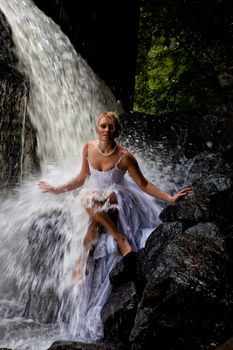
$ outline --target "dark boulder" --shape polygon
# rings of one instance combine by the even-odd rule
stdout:
[[[28,234],[28,239],[30,252],[32,273],[31,278],[31,284],[28,293],[28,298],[24,312],[24,316],[28,318],[36,319],[44,323],[51,323],[56,322],[62,302],[68,302],[65,295],[61,296],[57,291],[57,287],[61,278],[59,266],[62,262],[65,254],[69,251],[69,247],[70,243],[67,239],[65,233],[69,229],[71,222],[69,215],[59,210],[53,210],[53,211],[39,215],[30,228]]]
[[[88,344],[79,342],[65,341],[57,341],[53,343],[47,350],[107,350],[105,346],[102,344]]]
[[[105,335],[104,340],[106,345],[111,349],[118,349],[125,350],[130,348],[129,339],[129,335],[133,327],[137,309],[139,299],[138,294],[133,283],[129,282],[113,290],[108,300],[108,304],[104,306],[101,313],[104,324],[104,333]],[[116,318],[121,321],[116,323]],[[120,342],[119,339],[119,333],[120,335]]]
[[[167,350],[207,349],[210,345],[219,343],[231,336],[233,317],[233,298],[232,259],[226,238],[222,231],[224,225],[218,227],[218,205],[214,203],[216,195],[223,195],[224,191],[218,191],[215,185],[208,184],[199,187],[198,193],[185,200],[172,206],[173,214],[169,216],[166,208],[160,216],[167,219],[148,238],[145,248],[134,254],[130,254],[122,259],[111,273],[111,281],[113,285],[113,292],[105,306],[103,316],[106,344],[110,344],[112,327],[114,330],[114,344],[109,349],[117,349],[122,343],[129,344],[129,348],[135,350],[150,349],[153,343],[153,348]],[[127,325],[124,317],[121,297],[134,307]],[[201,214],[193,218],[190,213],[198,209]],[[192,211],[184,210],[191,205]]]

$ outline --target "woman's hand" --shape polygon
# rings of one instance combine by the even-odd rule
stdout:
[[[39,180],[38,185],[42,191],[42,192],[46,192],[50,193],[57,194],[56,188],[55,188],[45,181],[40,181]]]
[[[191,188],[185,188],[181,190],[176,193],[175,195],[171,196],[171,200],[170,203],[172,204],[177,202],[181,200],[189,194],[193,192]]]

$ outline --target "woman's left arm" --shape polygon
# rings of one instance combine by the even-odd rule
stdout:
[[[124,160],[125,166],[128,171],[128,172],[131,177],[140,188],[142,191],[154,197],[164,201],[168,203],[174,203],[188,195],[188,194],[193,192],[191,188],[185,188],[179,191],[174,195],[173,196],[166,193],[150,182],[145,178],[141,171],[137,161],[133,155],[129,153],[126,156]]]
[[[56,194],[60,194],[66,192],[71,191],[83,185],[86,179],[90,174],[89,166],[87,160],[88,144],[86,143],[83,148],[82,162],[82,166],[80,172],[72,179],[67,183],[63,185],[56,187],[55,187],[51,185],[46,181],[39,181],[38,184],[42,191],[45,192]]]

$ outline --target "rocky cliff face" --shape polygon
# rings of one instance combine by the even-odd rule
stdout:
[[[4,16],[0,11],[0,111],[1,115],[0,126],[0,175],[1,181],[0,189],[3,190],[16,184],[27,174],[32,173],[34,169],[37,165],[35,148],[36,144],[35,134],[32,128],[26,111],[29,88],[27,78],[17,69],[17,58],[14,47],[11,30]]]

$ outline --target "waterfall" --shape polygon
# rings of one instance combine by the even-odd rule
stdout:
[[[70,164],[79,156],[80,145],[94,135],[94,120],[99,113],[106,110],[120,111],[120,108],[110,90],[94,73],[83,58],[77,54],[72,45],[56,24],[41,11],[29,0],[0,0],[0,7],[12,28],[15,43],[20,63],[19,69],[26,74],[30,83],[30,98],[28,104],[28,112],[32,123],[37,133],[38,155],[43,169],[51,163]]]
[[[27,104],[27,96],[25,95],[23,99],[24,100],[24,104],[23,119],[22,126],[21,143],[21,148],[20,165],[20,181],[22,181],[23,171],[23,164],[24,156],[25,138],[25,126],[26,122]]]
[[[54,340],[63,338],[76,339],[79,321],[77,312],[80,290],[74,282],[73,272],[82,244],[83,237],[75,236],[77,224],[85,234],[88,220],[84,217],[80,222],[80,209],[77,204],[75,191],[58,196],[41,193],[37,185],[38,178],[31,178],[26,180],[0,204],[0,346],[20,350],[43,350],[48,348]],[[108,87],[97,77],[84,59],[76,53],[68,39],[54,22],[43,14],[30,0],[0,0],[0,7],[12,29],[17,56],[19,60],[18,69],[27,76],[30,88],[30,96],[25,106],[37,136],[37,152],[42,172],[40,176],[57,185],[68,180],[79,170],[82,144],[94,136],[95,117],[102,111],[113,110],[120,113],[121,108]],[[24,147],[24,129],[23,127],[22,150]]]

